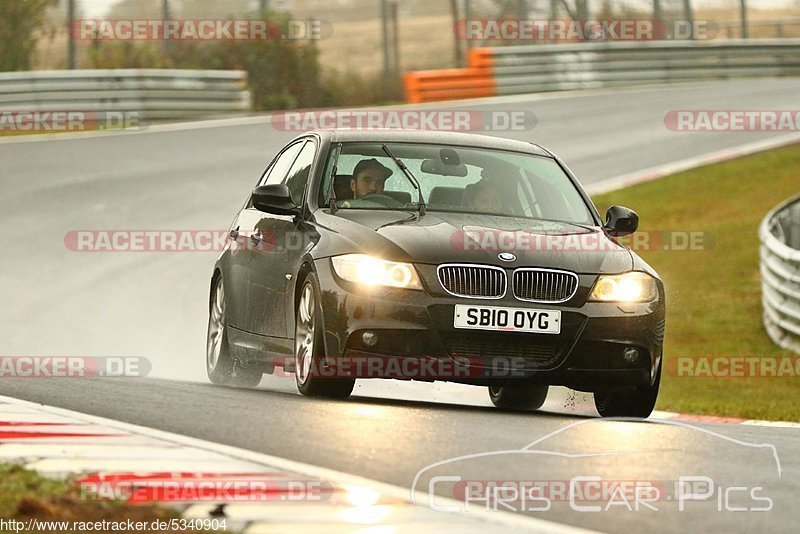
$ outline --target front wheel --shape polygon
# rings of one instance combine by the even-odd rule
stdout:
[[[507,410],[537,410],[543,405],[546,399],[549,389],[549,385],[528,385],[523,387],[517,386],[489,386],[489,391],[490,399],[496,407]]]
[[[315,275],[311,272],[306,278],[303,283],[297,308],[295,327],[295,376],[298,389],[304,396],[344,399],[351,394],[355,384],[355,379],[349,378],[324,376],[324,355],[325,355],[319,285]]]
[[[624,417],[647,418],[652,412],[655,406],[660,386],[661,372],[661,366],[659,365],[654,385],[637,388],[633,390],[604,392],[596,392],[593,397],[597,411],[603,417]]]
[[[215,280],[211,297],[207,335],[207,345],[206,366],[208,376],[212,383],[240,387],[255,387],[260,381],[263,374],[261,369],[244,367],[231,356],[230,351],[227,332],[224,285],[221,276]]]

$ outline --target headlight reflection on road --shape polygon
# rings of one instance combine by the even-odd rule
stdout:
[[[360,416],[369,417],[377,416],[381,411],[375,407],[371,406],[357,406],[355,409],[355,413]]]
[[[573,453],[607,453],[612,456],[616,453],[622,455],[663,450],[664,442],[656,442],[652,441],[653,427],[645,422],[631,421],[612,421],[598,420],[569,430],[570,441],[564,442],[556,438],[555,441],[546,441],[537,445],[536,449],[558,450]]]
[[[356,524],[372,524],[384,522],[391,513],[392,507],[388,505],[376,505],[380,498],[380,494],[376,491],[369,488],[357,486],[346,486],[347,493],[345,498],[350,507],[346,508],[339,512],[339,517],[345,521]]]
[[[364,461],[380,461],[378,451],[393,446],[392,438],[390,434],[386,432],[386,427],[394,427],[400,424],[396,411],[390,407],[364,402],[366,403],[348,403],[337,406],[330,419],[332,431],[337,433],[338,439],[341,444],[351,444],[353,448],[357,448],[359,444],[363,444],[363,436],[370,436],[370,446],[361,458]],[[402,421],[403,426],[410,432],[422,431],[422,427],[414,422]]]
[[[601,428],[596,427],[591,430],[599,437],[596,441],[607,441],[608,445],[618,446],[622,443],[627,444],[632,444],[635,450],[642,450],[645,444],[644,441],[648,435],[648,428],[645,423],[636,422],[614,421],[609,421],[610,425],[605,425]]]
[[[346,499],[349,504],[356,507],[365,507],[374,505],[380,497],[380,494],[376,491],[369,488],[354,486],[346,486],[347,492]]]

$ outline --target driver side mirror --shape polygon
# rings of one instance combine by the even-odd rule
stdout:
[[[622,206],[614,205],[609,208],[606,213],[606,220],[604,228],[609,234],[616,237],[629,235],[633,233],[638,229],[639,219],[638,215],[634,211]]]
[[[271,184],[256,187],[253,192],[251,198],[253,206],[258,210],[268,213],[280,215],[300,215],[300,208],[293,203],[288,187],[284,184]]]

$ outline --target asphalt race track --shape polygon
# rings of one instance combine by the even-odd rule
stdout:
[[[600,476],[608,480],[658,482],[670,497],[632,511],[618,505],[607,511],[577,511],[556,496],[548,510],[528,512],[540,518],[608,532],[654,529],[665,531],[788,531],[797,528],[796,496],[800,493],[800,429],[737,425],[622,422],[596,420],[587,396],[567,397],[560,391],[541,413],[505,414],[491,408],[484,388],[389,382],[359,382],[353,398],[344,402],[308,400],[297,395],[291,376],[265,377],[258,390],[236,390],[207,384],[204,363],[208,283],[215,252],[69,252],[64,235],[73,230],[224,230],[273,154],[296,133],[277,131],[266,119],[263,123],[165,130],[79,139],[1,142],[0,253],[2,258],[0,330],[4,344],[0,355],[141,356],[153,364],[149,378],[45,379],[2,379],[0,395],[7,395],[250,449],[408,487],[422,469],[417,489],[426,489],[432,476],[460,476],[462,481],[513,480],[568,481],[579,476]],[[664,114],[675,109],[796,109],[800,78],[709,83],[623,91],[520,98],[458,106],[465,109],[534,111],[538,121],[533,130],[497,134],[541,143],[559,154],[585,184],[785,134],[781,133],[677,133],[664,127]],[[683,512],[671,484],[685,476],[708,477],[715,482],[706,501],[685,503]],[[501,449],[505,454],[463,458],[426,470],[430,463]],[[536,445],[539,455],[514,452],[558,429],[558,433]],[[438,483],[436,493],[452,497],[454,488]],[[745,513],[731,509],[767,508],[771,511]],[[641,212],[643,227],[658,225]]]

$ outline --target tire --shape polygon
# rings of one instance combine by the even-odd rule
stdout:
[[[225,311],[225,295],[223,282],[221,276],[215,280],[210,300],[209,319],[207,334],[207,343],[206,366],[208,376],[212,383],[237,387],[254,387],[260,382],[263,374],[260,368],[248,368],[243,366],[231,356],[228,338]]]
[[[339,377],[329,377],[319,376],[325,354],[321,304],[319,284],[313,272],[308,274],[302,284],[296,312],[295,331],[295,378],[298,390],[303,396],[337,399],[345,399],[352,393],[356,379]]]
[[[527,385],[523,387],[517,386],[489,386],[489,395],[492,402],[496,407],[506,410],[519,411],[536,410],[540,408],[546,400],[549,389],[549,385]]]
[[[597,411],[603,417],[623,417],[646,418],[652,413],[656,403],[660,385],[661,373],[661,365],[659,365],[655,382],[652,386],[641,387],[628,391],[595,392],[594,400]]]

